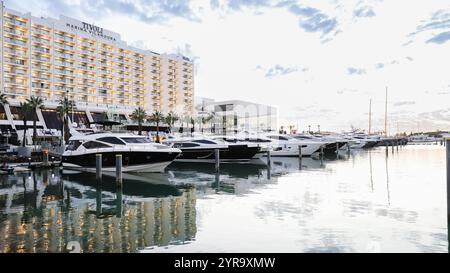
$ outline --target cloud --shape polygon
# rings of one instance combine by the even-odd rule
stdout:
[[[355,93],[359,92],[359,91],[355,89],[351,89],[345,88],[347,89],[344,89],[337,91],[337,94],[341,95],[347,93]]]
[[[353,15],[356,17],[372,17],[376,16],[376,15],[372,8],[368,6],[363,6],[365,7],[356,8],[358,9],[354,10]]]
[[[298,71],[298,68],[296,67],[284,67],[278,64],[266,70],[265,78],[266,77],[270,78],[274,77],[281,76],[296,72]],[[260,66],[257,66],[257,69],[264,69]]]
[[[38,6],[47,13],[46,16],[51,16],[55,17],[61,14],[77,17],[81,15],[88,16],[88,19],[98,19],[98,17],[109,16],[112,14],[125,14],[131,17],[147,23],[161,23],[166,21],[173,17],[183,18],[187,20],[199,22],[199,18],[190,7],[190,2],[183,0],[135,0],[131,1],[125,0],[96,0],[74,1],[64,0],[58,1],[42,0],[40,1],[31,1],[32,3],[17,3],[16,7],[26,10],[27,6]]]
[[[427,39],[427,43],[429,43],[442,44],[450,40],[450,31],[446,31],[448,32],[443,32],[439,34],[428,40]]]
[[[366,74],[366,70],[365,69],[357,68],[350,67],[347,69],[347,73],[350,75],[359,75]]]
[[[415,60],[411,57],[408,56],[404,58],[408,60],[410,61],[412,61]]]
[[[450,108],[446,108],[448,109],[442,109],[429,112],[420,113],[418,116],[421,120],[422,119],[433,121],[441,121],[450,122]]]
[[[417,103],[413,101],[401,101],[399,102],[394,103],[394,106],[398,107],[399,106],[411,105],[415,105]]]
[[[375,65],[376,69],[381,69],[385,67],[386,66],[382,63],[378,63]]]
[[[450,28],[450,10],[438,10],[432,14],[431,18],[422,22],[422,24],[416,27],[416,31],[409,34],[410,37],[414,37],[421,33],[429,33],[433,37],[426,40],[426,43],[442,44],[450,40],[450,31],[448,31]],[[435,34],[436,30],[441,32],[439,34]]]
[[[323,13],[319,10],[311,7],[296,5],[298,4],[294,4],[289,6],[288,11],[295,15],[299,17],[299,26],[303,29],[308,32],[321,32],[323,36],[329,33],[337,28],[338,24],[336,18],[331,18],[327,15]]]
[[[297,4],[296,1],[290,0],[232,0],[225,2],[222,6],[220,0],[210,0],[210,5],[211,9],[227,8],[232,11],[239,11],[245,8],[282,8],[298,17],[299,23],[299,27],[308,32],[317,33],[322,33],[322,37],[330,33],[337,28],[338,24],[337,19],[328,16],[318,9],[311,7]],[[329,38],[322,41],[324,42],[330,40]],[[334,32],[334,36],[340,32]]]

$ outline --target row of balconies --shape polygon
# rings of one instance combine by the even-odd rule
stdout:
[[[22,19],[25,21],[19,20],[15,19],[17,18],[12,18],[7,15],[4,17],[4,21],[11,24],[24,27],[27,25],[26,20],[27,19]]]
[[[3,41],[10,44],[17,45],[25,47],[29,46],[28,45],[27,41],[25,41],[17,39],[13,39],[9,37],[4,37]]]
[[[26,33],[26,31],[24,30],[20,30],[10,27],[5,26],[4,30],[5,32],[5,34],[10,34],[20,37],[25,37]]]

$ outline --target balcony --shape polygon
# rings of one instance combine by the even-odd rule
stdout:
[[[50,67],[39,65],[32,65],[32,69],[38,71],[48,72],[50,71]]]
[[[8,34],[13,35],[19,37],[26,37],[26,33],[23,31],[18,31],[11,28],[6,28],[4,29],[6,33],[4,34]]]
[[[33,37],[32,40],[34,42],[42,44],[48,47],[50,47],[49,42],[50,44],[50,40],[39,38],[37,38]]]
[[[5,42],[10,44],[17,45],[25,47],[27,47],[27,42],[25,42],[21,40],[13,39],[7,37],[3,39],[4,41]]]
[[[49,62],[51,61],[51,59],[47,57],[36,56],[34,55],[32,59],[36,61]]]
[[[20,56],[26,57],[27,56],[27,52],[22,50],[15,50],[8,48],[4,48],[4,52],[8,53],[9,54]]]
[[[70,51],[74,51],[74,47],[72,46],[65,45],[60,43],[55,43],[56,47],[58,47],[58,48]]]
[[[33,51],[42,53],[46,54],[50,54],[50,50],[46,48],[38,47],[33,47]]]
[[[8,73],[14,75],[19,75],[21,76],[26,74],[27,72],[26,70],[22,70],[12,69],[10,70],[4,70],[5,73]]]
[[[50,31],[45,30],[41,29],[33,29],[33,34],[47,35],[48,36],[50,35]]]
[[[4,17],[4,21],[14,25],[25,27],[28,24],[24,22],[22,21],[20,21],[16,19],[12,19],[7,17]]]

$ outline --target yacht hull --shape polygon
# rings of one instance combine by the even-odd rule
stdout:
[[[298,149],[299,145],[295,144],[284,144],[282,145],[274,146],[275,149],[271,152],[271,156],[278,157],[298,157],[299,153]],[[303,143],[305,144],[301,144],[302,148],[302,156],[304,157],[308,157],[318,152],[320,152],[320,147],[324,145],[325,144],[319,143]]]
[[[110,152],[102,152],[102,171],[107,172],[115,172],[116,168],[115,166],[116,159],[116,155],[122,155],[122,172],[128,172],[147,173],[156,172],[163,172],[164,170],[179,154],[174,152],[170,153],[166,152],[152,152],[146,151],[140,152],[132,151],[134,152],[112,151]],[[63,155],[62,162],[64,168],[95,172],[96,170],[96,153],[87,153],[89,154],[71,155]]]
[[[249,147],[246,145],[231,145],[227,148],[223,148],[219,149],[219,157],[221,163],[232,162],[248,162],[260,151],[261,147]],[[215,149],[209,148],[205,148],[185,149],[181,148],[182,154],[174,162],[190,162],[211,163],[215,163]]]

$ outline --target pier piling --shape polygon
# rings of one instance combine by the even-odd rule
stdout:
[[[449,231],[450,225],[450,138],[446,138],[444,142],[446,146],[446,163],[447,183],[447,215],[448,229]],[[450,235],[448,231],[448,249],[450,253]]]
[[[299,152],[298,150],[299,164],[299,170],[303,169],[302,168],[302,145],[299,145],[298,148]]]
[[[267,165],[270,170],[271,164],[271,153],[270,148],[267,152]]]
[[[320,154],[321,166],[323,166],[324,151],[323,146],[321,146],[320,149]]]
[[[116,155],[116,184],[118,188],[122,188],[122,181],[123,183],[122,174],[122,155],[118,154],[120,155]]]
[[[102,155],[100,154],[96,154],[96,178],[97,180],[101,180],[102,176]]]
[[[215,168],[216,172],[219,172],[220,168],[220,151],[221,150],[217,149],[215,151]]]

